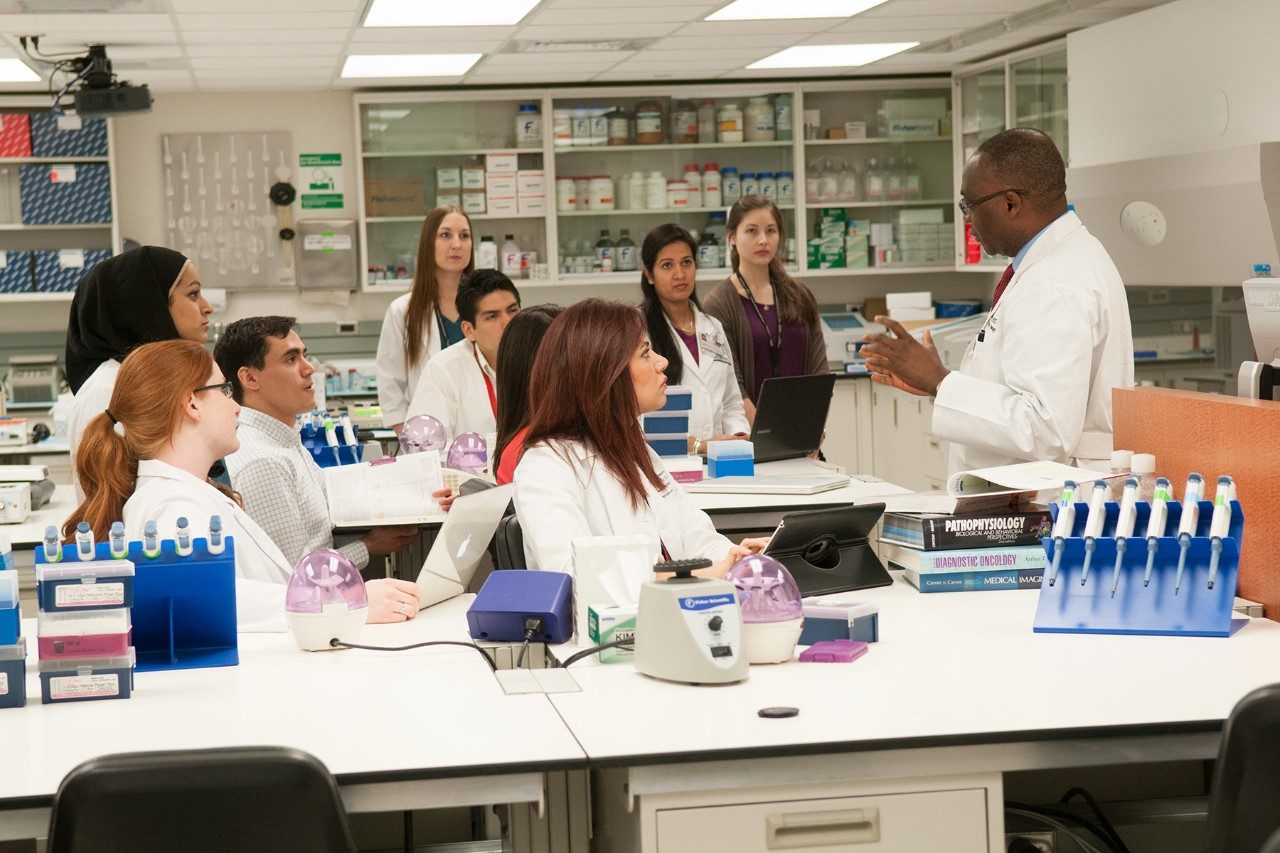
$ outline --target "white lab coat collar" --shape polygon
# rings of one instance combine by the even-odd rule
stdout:
[[[1083,225],[1075,212],[1069,210],[1050,224],[1036,236],[1035,241],[1015,272],[1007,287],[1012,288],[1019,280],[1025,271],[1053,251],[1055,247]]]
[[[703,346],[703,335],[714,331],[708,318],[695,304],[689,303],[694,315],[694,335],[699,351],[699,358],[695,361],[670,319],[664,314],[668,326],[672,331],[673,338],[678,345],[678,350],[686,370],[692,371],[705,381],[713,361],[709,354]]]
[[[189,472],[158,459],[139,460],[138,467],[138,477],[154,477],[176,481],[209,486],[207,480],[196,477]]]
[[[466,339],[458,344],[467,349],[472,356],[479,364],[483,373],[489,377],[491,381],[496,381],[496,371],[488,362],[484,354],[473,341]]]

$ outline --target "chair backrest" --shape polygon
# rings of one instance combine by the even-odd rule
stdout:
[[[523,535],[517,515],[513,512],[502,518],[495,534],[495,570],[536,568],[528,565],[524,549]]]
[[[321,762],[303,751],[279,747],[237,747],[229,748],[116,754],[93,759],[76,766],[63,780],[54,798],[47,848],[50,853],[72,853],[108,851],[210,853],[250,850],[347,853],[356,850],[334,779]]]
[[[1213,780],[1209,818],[1209,852],[1260,851],[1280,828],[1280,683],[1256,689],[1238,702],[1226,722]]]

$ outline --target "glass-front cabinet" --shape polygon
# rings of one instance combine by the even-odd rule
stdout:
[[[954,230],[952,192],[952,111],[950,90],[946,85],[933,82],[850,91],[848,84],[838,88],[803,87],[803,232],[805,236],[802,269],[836,276],[852,269],[919,270],[954,267]]]
[[[1049,133],[1069,165],[1067,110],[1067,65],[1065,43],[1059,42],[1007,56],[957,72],[953,80],[953,92],[961,119],[959,143],[955,148],[955,191],[957,198],[964,164],[986,138],[1009,127],[1034,127]],[[957,252],[955,262],[959,268],[1002,268],[1009,262],[1002,256],[988,256],[970,233],[962,219],[956,229]]]

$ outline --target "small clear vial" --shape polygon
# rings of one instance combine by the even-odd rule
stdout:
[[[1132,471],[1131,464],[1134,455],[1132,451],[1120,449],[1112,452],[1110,466],[1108,474],[1108,501],[1118,502],[1122,499],[1125,480]],[[1138,487],[1141,491],[1141,482]],[[1145,499],[1139,496],[1139,500]]]
[[[1131,473],[1138,478],[1138,487],[1137,500],[1142,501],[1149,501],[1153,500],[1156,478],[1155,472],[1156,462],[1154,454],[1139,453],[1132,455],[1131,464]]]

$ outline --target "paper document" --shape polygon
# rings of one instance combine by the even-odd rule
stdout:
[[[1074,467],[1050,461],[1033,461],[1018,464],[981,469],[953,474],[947,481],[947,491],[953,495],[965,495],[975,493],[987,493],[1012,490],[1025,491],[1038,491],[1048,489],[1060,489],[1066,481],[1072,480],[1082,484],[1105,478],[1105,472]]]
[[[439,453],[435,451],[426,451],[365,463],[324,468],[328,506],[334,527],[364,527],[415,524],[441,520],[446,516],[431,493],[443,486]]]

